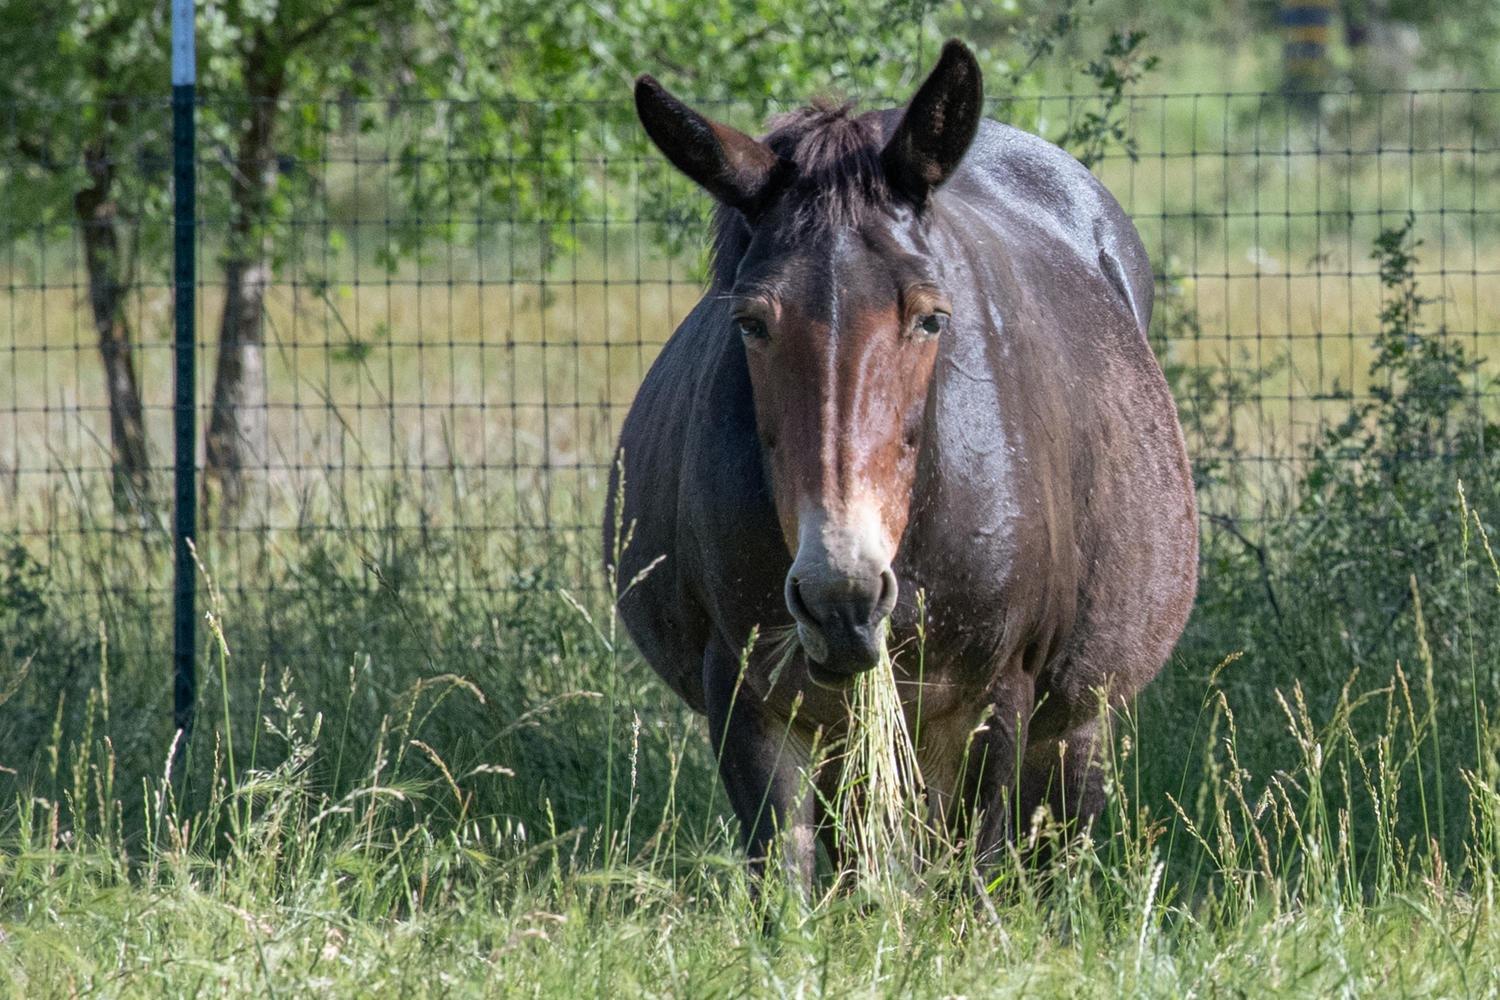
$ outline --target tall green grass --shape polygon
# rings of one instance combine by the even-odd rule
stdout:
[[[1043,868],[1023,864],[1024,843],[990,874],[991,892],[951,891],[952,882],[893,877],[872,857],[852,894],[829,872],[809,903],[772,884],[758,901],[748,885],[701,724],[677,707],[619,641],[604,592],[534,595],[483,615],[483,601],[419,590],[344,596],[295,622],[308,651],[262,661],[237,644],[235,619],[270,612],[215,596],[210,608],[202,717],[180,770],[173,772],[173,741],[138,694],[162,678],[108,633],[76,623],[90,658],[83,677],[58,677],[52,650],[32,648],[27,672],[4,685],[6,804],[0,824],[0,971],[7,993],[450,993],[550,995],[580,989],[630,993],[795,995],[1098,992],[1470,995],[1492,993],[1500,943],[1494,918],[1500,859],[1500,741],[1479,676],[1490,667],[1481,635],[1472,650],[1439,642],[1453,611],[1479,625],[1500,597],[1500,573],[1478,514],[1457,504],[1456,561],[1469,571],[1469,610],[1428,608],[1420,588],[1400,624],[1418,658],[1362,663],[1341,677],[1246,678],[1258,648],[1226,660],[1196,633],[1138,709],[1112,717],[1106,816],[1083,836],[1043,827],[1032,836],[1056,841]],[[868,848],[899,828],[888,823],[853,839]],[[52,703],[50,715],[13,713],[14,704]],[[890,707],[872,684],[863,713]],[[890,756],[896,732],[871,744]]]

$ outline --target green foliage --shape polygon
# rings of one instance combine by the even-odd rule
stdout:
[[[108,165],[113,174],[113,200],[129,229],[126,256],[146,260],[165,251],[168,229],[138,224],[166,212],[165,170],[170,132],[170,115],[166,99],[167,51],[163,44],[167,6],[148,0],[63,0],[48,4],[5,3],[0,10],[0,148],[7,169],[0,173],[0,201],[5,215],[0,237],[49,239],[73,222],[75,193],[89,184],[87,160]]]
[[[45,582],[44,570],[19,543],[8,545],[0,554],[0,614],[6,616],[0,622],[0,633],[5,636],[7,660],[13,663],[27,662],[46,645],[37,634],[49,618],[44,594]]]
[[[1205,529],[1199,603],[1180,655],[1201,660],[1243,649],[1243,659],[1224,671],[1226,696],[1235,708],[1244,755],[1268,764],[1279,758],[1269,734],[1286,716],[1281,700],[1297,685],[1315,712],[1335,712],[1345,700],[1403,698],[1416,705],[1411,732],[1433,744],[1412,758],[1414,782],[1399,793],[1409,806],[1421,802],[1421,826],[1400,836],[1437,840],[1454,849],[1466,839],[1464,784],[1455,780],[1455,759],[1482,770],[1488,759],[1483,708],[1500,701],[1500,675],[1482,640],[1500,627],[1500,593],[1489,581],[1488,540],[1476,536],[1475,525],[1500,515],[1495,489],[1496,427],[1478,403],[1484,390],[1477,359],[1442,330],[1427,330],[1422,312],[1428,301],[1416,283],[1417,251],[1410,218],[1376,238],[1372,252],[1385,291],[1370,369],[1369,398],[1349,401],[1347,413],[1302,450],[1300,476],[1285,485],[1286,494],[1262,497],[1267,518],[1257,526],[1218,517]],[[1206,407],[1214,421],[1231,420],[1236,403],[1233,387],[1191,370],[1177,380],[1204,391],[1203,399],[1182,409],[1191,434],[1196,408]],[[1143,717],[1186,718],[1190,685],[1150,689],[1142,702]],[[1353,810],[1348,837],[1368,848],[1382,821],[1375,813]],[[1328,792],[1357,771],[1327,776]],[[1353,671],[1362,683],[1344,687]]]
[[[96,682],[100,655],[99,638],[86,621],[73,614],[62,588],[22,544],[12,543],[0,548],[0,709],[10,727],[35,745],[38,736],[55,722],[74,732],[79,720],[78,711]]]
[[[1372,402],[1352,408],[1348,417],[1313,448],[1308,484],[1314,495],[1330,484],[1339,489],[1369,492],[1372,481],[1381,492],[1397,489],[1408,472],[1424,473],[1422,463],[1440,460],[1468,471],[1482,471],[1472,465],[1482,459],[1497,430],[1478,407],[1481,359],[1470,359],[1462,343],[1448,338],[1444,330],[1425,334],[1421,312],[1433,300],[1420,294],[1415,276],[1418,242],[1411,239],[1415,218],[1409,214],[1402,227],[1383,231],[1376,240],[1372,258],[1377,261],[1380,281],[1386,292],[1370,367]],[[1338,482],[1345,456],[1363,459],[1349,482]]]
[[[1110,31],[1100,58],[1089,60],[1082,73],[1093,85],[1100,100],[1100,108],[1084,110],[1055,142],[1073,153],[1084,165],[1092,168],[1103,158],[1110,146],[1118,145],[1133,162],[1137,157],[1137,143],[1130,134],[1124,108],[1127,92],[1159,63],[1156,55],[1145,55],[1141,49],[1147,34],[1138,30]]]
[[[1441,330],[1426,331],[1422,312],[1430,300],[1421,294],[1414,274],[1419,244],[1411,239],[1412,216],[1402,226],[1381,232],[1372,250],[1386,294],[1369,369],[1371,399],[1351,404],[1348,415],[1309,447],[1294,523],[1275,544],[1297,554],[1301,572],[1314,573],[1363,619],[1347,623],[1353,633],[1368,636],[1384,632],[1410,599],[1413,579],[1425,590],[1437,586],[1445,603],[1458,596],[1447,588],[1464,577],[1443,555],[1460,526],[1454,484],[1462,482],[1470,500],[1487,517],[1494,511],[1494,457],[1500,431],[1478,405],[1483,393],[1480,359],[1470,357],[1464,345]]]
[[[943,38],[942,26],[961,18],[958,3],[814,4],[736,0],[705,4],[658,0],[613,7],[574,3],[497,4],[470,0],[440,16],[439,36],[457,41],[425,65],[416,93],[423,97],[478,102],[444,107],[403,151],[398,174],[414,220],[430,220],[502,206],[512,216],[536,224],[547,240],[544,260],[577,247],[577,220],[607,218],[648,221],[659,244],[673,257],[702,253],[711,203],[668,168],[637,125],[630,97],[635,76],[648,71],[707,113],[756,134],[772,113],[798,107],[817,94],[843,95],[871,106],[903,102],[928,70]],[[1005,79],[1010,37],[978,53],[995,81]],[[424,236],[415,228],[402,233],[402,246],[413,249]],[[445,149],[441,159],[421,154],[436,141]],[[1033,61],[1051,53],[1050,46],[1033,54]],[[602,168],[579,162],[602,157]]]
[[[393,164],[388,222],[373,252],[388,268],[438,242],[478,238],[485,228],[457,222],[497,217],[542,238],[542,269],[579,246],[579,220],[646,221],[669,256],[700,253],[709,203],[663,166],[635,122],[629,96],[635,74],[650,71],[712,113],[757,131],[767,116],[821,93],[843,94],[874,104],[903,101],[927,70],[948,27],[967,27],[970,12],[957,3],[822,4],[729,0],[707,5],[664,0],[622,6],[481,0],[411,6],[388,0],[209,0],[198,7],[200,217],[220,221],[248,211],[249,230],[240,238],[223,226],[205,229],[204,242],[223,254],[244,252],[226,241],[267,237],[275,266],[305,271],[300,279],[313,287],[329,280],[307,241],[323,239],[334,252],[343,236],[336,219],[321,227],[306,214],[330,179],[330,156],[373,150]],[[128,236],[136,240],[131,267],[148,273],[165,267],[170,226],[146,223],[167,217],[170,119],[164,99],[169,26],[162,6],[136,0],[74,1],[37,18],[16,4],[0,13],[21,43],[0,54],[0,99],[13,102],[0,140],[20,149],[23,169],[6,180],[12,237],[25,231],[33,212],[55,224],[67,221],[89,143],[101,143],[117,164],[115,183]],[[1059,48],[1084,17],[1074,2],[1063,11],[1016,12],[979,50],[997,94],[1016,92],[1061,56]],[[1124,139],[1120,97],[1152,63],[1139,53],[1141,32],[1114,33],[1101,56],[1085,68],[1106,106],[1062,137],[1087,158]],[[266,153],[280,163],[265,193],[245,187],[238,156],[257,105],[275,105]],[[77,103],[77,117],[53,114],[57,101]]]

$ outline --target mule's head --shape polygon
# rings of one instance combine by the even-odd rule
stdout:
[[[743,341],[759,431],[784,539],[793,559],[783,593],[818,680],[843,680],[876,664],[882,627],[897,601],[897,581],[891,566],[908,519],[928,393],[938,348],[953,309],[944,290],[944,267],[929,242],[930,194],[955,172],[978,127],[983,89],[978,64],[965,46],[951,41],[887,138],[878,115],[854,116],[845,108],[815,107],[780,118],[762,141],[697,114],[644,75],[636,82],[636,108],[649,135],[675,165],[721,203],[716,292],[726,300],[723,335]]]

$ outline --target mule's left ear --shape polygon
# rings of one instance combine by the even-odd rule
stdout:
[[[937,65],[913,97],[881,155],[886,177],[893,187],[920,207],[924,205],[931,191],[946,181],[955,171],[976,134],[982,111],[983,89],[981,68],[970,49],[954,38],[945,44]]]
[[[676,98],[649,75],[636,78],[635,99],[638,115],[650,138],[677,168],[700,185],[719,201],[742,212],[752,220],[774,198],[791,174],[792,165],[763,143],[727,125],[711,121]]]

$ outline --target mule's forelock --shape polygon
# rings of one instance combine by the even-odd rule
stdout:
[[[794,165],[796,181],[782,196],[790,210],[785,216],[797,227],[844,227],[856,225],[874,207],[884,204],[892,195],[881,162],[881,135],[875,117],[856,115],[853,103],[819,100],[804,108],[771,118],[766,144]]]

